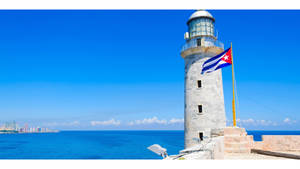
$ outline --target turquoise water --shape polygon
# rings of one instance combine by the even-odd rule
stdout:
[[[184,143],[184,131],[63,131],[58,133],[9,134],[0,134],[0,159],[160,159],[162,158],[147,149],[147,147],[153,144],[159,144],[163,147],[165,147],[170,155],[174,154],[178,154],[179,151],[183,149]],[[254,135],[254,139],[257,141],[261,140],[260,136],[269,134],[276,135],[300,135],[300,131],[248,131],[248,135]]]
[[[161,157],[148,150],[147,147],[153,144],[159,144],[166,148],[167,148],[169,154],[176,154],[183,149],[184,140],[183,131],[64,131],[57,133],[48,133],[4,134],[0,134],[0,159],[161,159]]]

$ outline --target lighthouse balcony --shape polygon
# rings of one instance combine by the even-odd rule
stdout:
[[[205,52],[222,53],[220,52],[224,51],[224,44],[221,42],[212,37],[208,36],[201,36],[203,37],[199,37],[187,40],[185,44],[183,46],[181,50],[180,55],[184,58],[187,56],[195,54],[201,52]]]
[[[188,40],[187,41],[183,46],[181,50],[181,55],[186,55],[183,53],[187,53],[190,50],[203,47],[213,47],[222,48],[220,49],[224,50],[224,45],[223,43],[219,41],[214,38],[210,37],[197,37],[199,38],[195,38]]]

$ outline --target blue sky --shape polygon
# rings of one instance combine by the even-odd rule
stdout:
[[[0,123],[15,120],[22,126],[26,123],[30,126],[38,126],[64,130],[133,129],[183,129],[184,62],[180,55],[180,48],[185,42],[182,35],[187,31],[186,21],[193,12],[192,10],[143,10],[124,11],[113,10],[91,11],[17,11],[1,10],[0,15],[0,58],[0,112],[1,116]],[[299,56],[300,23],[296,21],[300,18],[300,11],[278,11],[268,10],[264,11],[240,10],[209,10],[216,19],[216,28],[219,33],[219,40],[223,42],[226,48],[233,42],[233,48],[239,105],[239,125],[248,129],[281,130],[298,130],[300,126],[300,116],[298,107],[300,92],[300,82],[298,64],[297,60]],[[223,79],[226,113],[229,123],[232,118],[231,109],[231,69],[226,67],[223,71]]]

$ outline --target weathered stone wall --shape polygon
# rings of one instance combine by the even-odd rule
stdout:
[[[300,136],[298,135],[263,135],[262,137],[262,141],[260,142],[255,142],[253,148],[258,149],[266,150],[271,151],[300,151]]]
[[[204,75],[201,74],[202,68],[203,63],[208,59],[220,53],[221,48],[208,48],[211,50],[205,50],[205,47],[201,47],[198,51],[194,51],[195,54],[189,55],[184,57],[185,61],[185,148],[191,147],[195,145],[199,144],[199,133],[202,132],[204,133],[204,137],[211,137],[211,130],[217,131],[221,129],[225,128],[226,124],[223,92],[222,75],[221,69]],[[198,88],[197,81],[201,80],[202,85],[201,88]],[[202,105],[202,113],[199,113],[198,109],[198,105]]]
[[[224,130],[224,140],[225,152],[230,153],[250,153],[252,148],[253,149],[257,149],[271,151],[300,151],[300,136],[296,135],[263,135],[262,137],[262,141],[254,141],[252,135],[247,135],[247,133],[244,128],[232,127],[226,127]]]
[[[224,130],[224,140],[225,152],[230,153],[250,153],[252,148],[254,144],[252,135],[247,135],[247,133],[244,128],[232,127],[226,127]]]

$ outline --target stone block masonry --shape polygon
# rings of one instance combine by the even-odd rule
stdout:
[[[219,70],[203,75],[201,73],[203,63],[208,59],[218,54],[221,49],[217,48],[210,48],[209,52],[203,52],[208,47],[197,47],[198,53],[184,57],[185,61],[185,119],[185,148],[188,148],[197,145],[199,141],[199,136],[201,132],[205,138],[212,136],[212,131],[218,131],[222,132],[222,129],[226,127],[226,122],[224,102],[223,88],[222,79],[222,74],[221,70]],[[199,80],[201,83],[201,87],[197,86]],[[201,106],[201,110],[199,110],[199,106]],[[215,134],[219,135],[218,133]]]
[[[251,135],[247,135],[247,133],[244,128],[232,127],[228,127],[224,129],[224,142],[225,152],[230,153],[250,153],[254,143],[253,140],[253,136]]]
[[[300,136],[298,135],[263,135],[262,137],[262,141],[254,141],[252,135],[247,135],[247,133],[244,128],[232,127],[228,127],[224,129],[224,142],[225,152],[228,153],[251,153],[251,149],[256,149],[270,151],[300,151]]]
[[[262,141],[258,142],[254,142],[254,146],[253,147],[254,149],[258,149],[270,151],[300,151],[300,136],[298,135],[263,135],[262,137]]]

